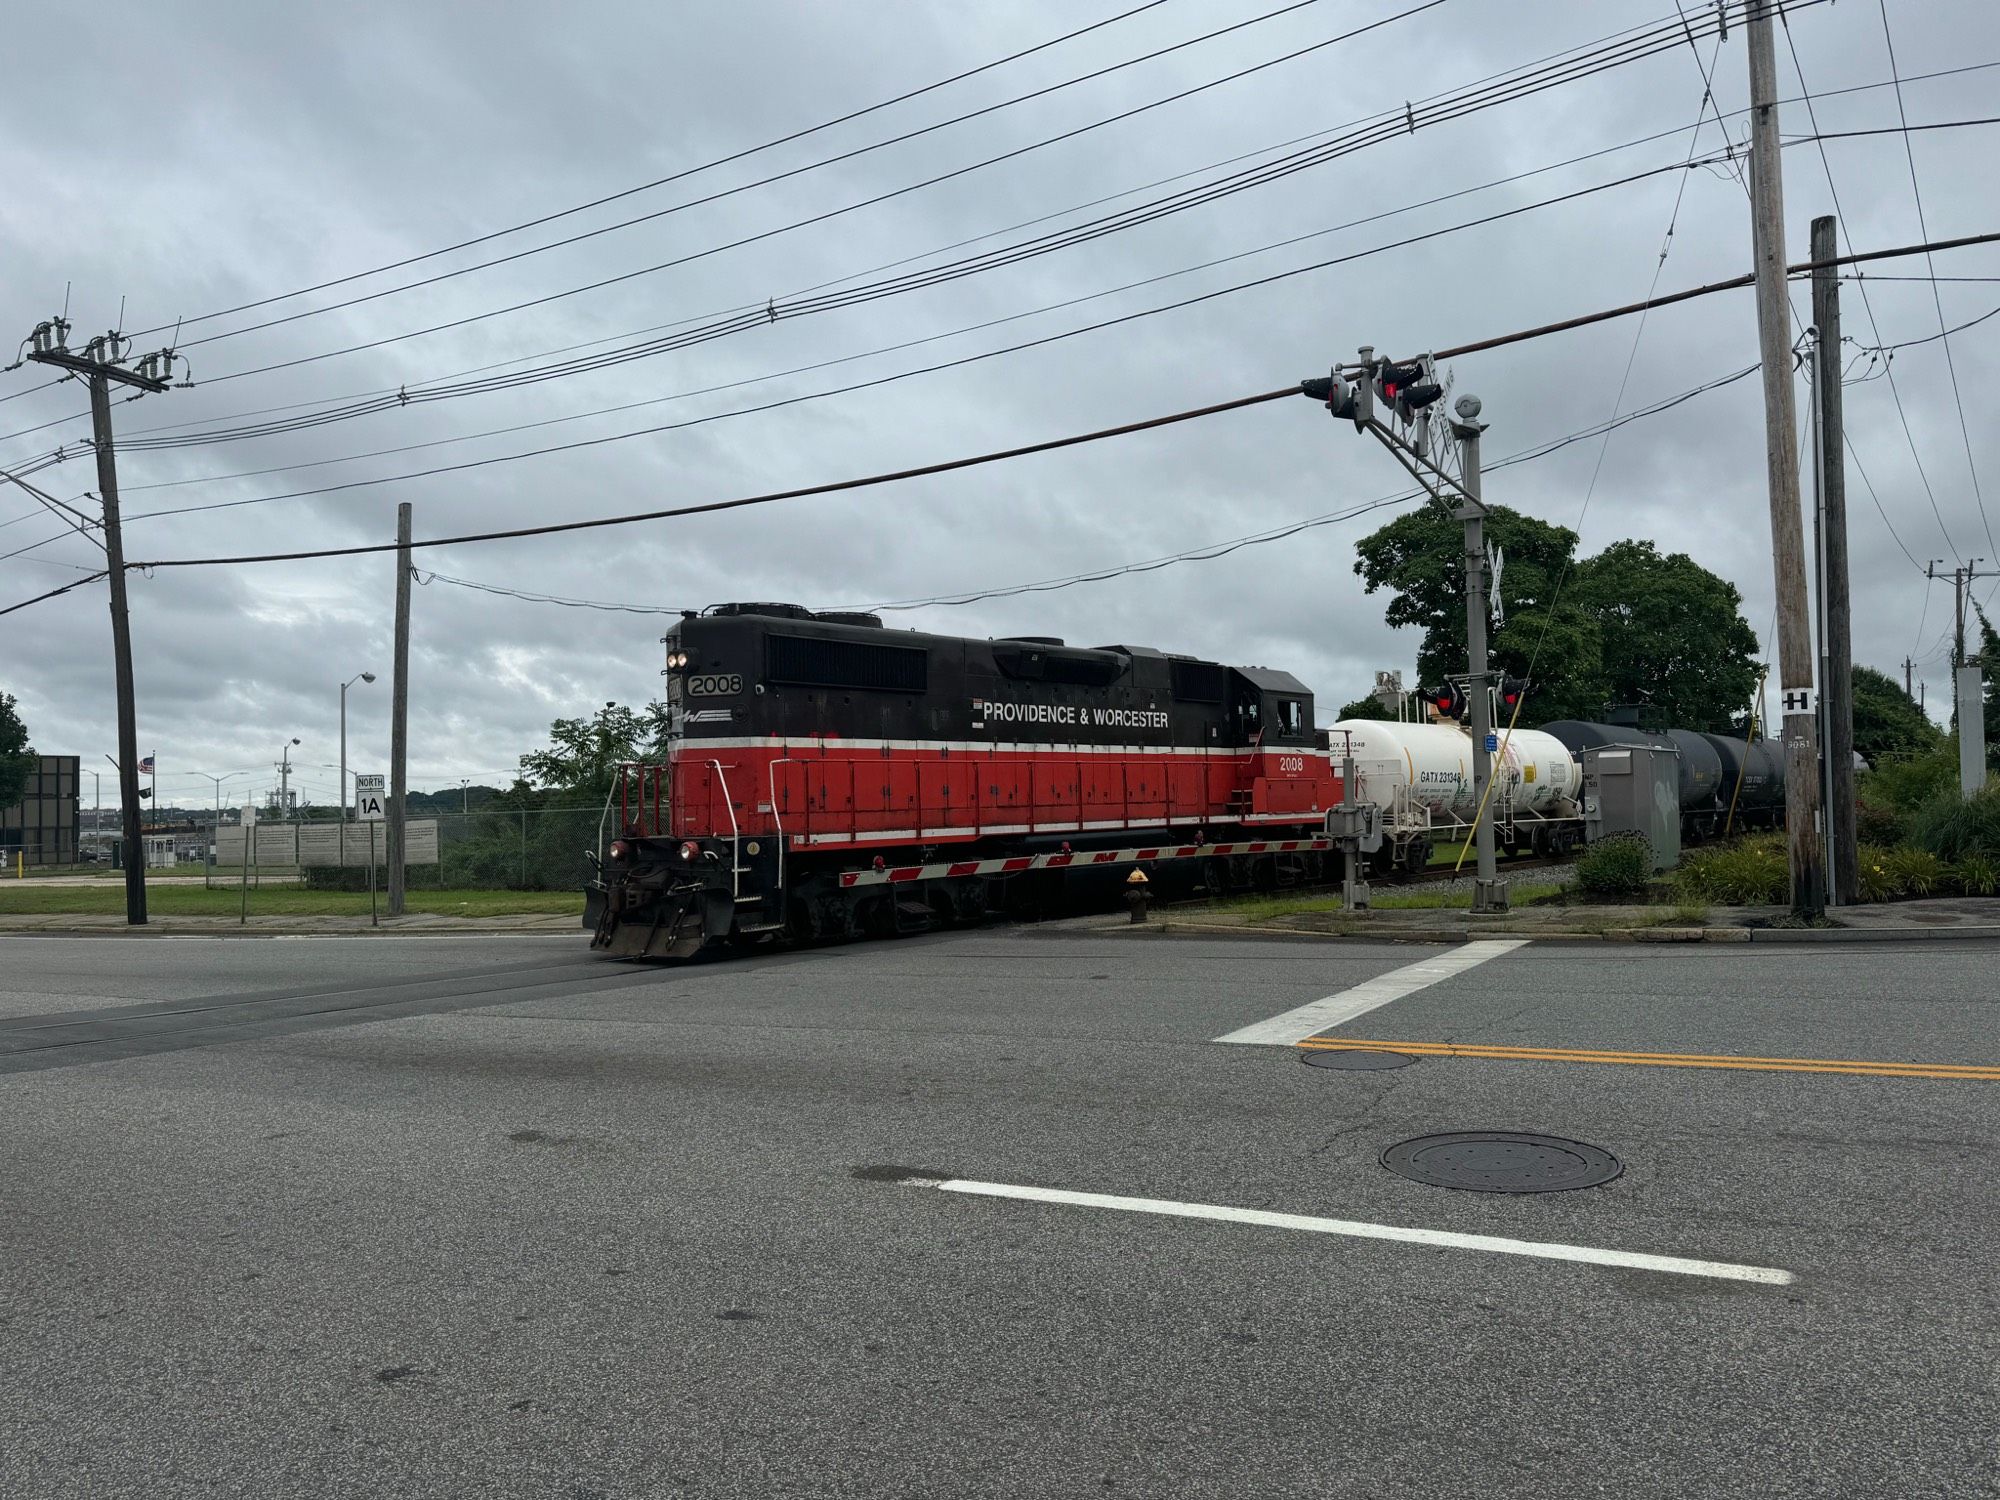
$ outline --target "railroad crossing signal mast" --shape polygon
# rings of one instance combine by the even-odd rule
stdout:
[[[177,355],[169,348],[143,357],[133,369],[124,364],[127,340],[115,330],[90,339],[80,352],[70,350],[65,341],[72,325],[60,315],[37,325],[23,345],[23,356],[10,369],[25,361],[53,366],[85,381],[90,393],[93,437],[103,514],[103,543],[107,566],[113,638],[119,750],[117,759],[122,817],[122,838],[128,925],[147,924],[144,845],[141,822],[135,698],[109,388],[113,382],[156,394],[170,388]]]
[[[1439,504],[1463,524],[1469,663],[1464,682],[1469,711],[1477,805],[1474,830],[1477,863],[1472,910],[1477,914],[1507,911],[1507,892],[1497,877],[1491,785],[1493,744],[1487,651],[1487,554],[1483,532],[1486,510],[1480,496],[1480,400],[1474,395],[1459,396],[1448,431],[1458,447],[1459,471],[1455,476],[1433,458],[1429,408],[1445,394],[1430,357],[1402,363],[1376,357],[1372,346],[1363,346],[1354,365],[1336,366],[1328,376],[1301,381],[1301,394],[1324,403],[1330,414],[1352,420],[1357,430],[1374,436]],[[1377,401],[1394,418],[1394,427],[1376,415]]]

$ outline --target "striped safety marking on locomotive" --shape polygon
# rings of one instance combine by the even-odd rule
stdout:
[[[1047,854],[895,867],[841,873],[841,888],[878,884],[1018,873],[1034,870],[1085,867],[1203,857],[1330,851],[1334,846],[1332,839],[1321,837],[1291,840],[1173,846]]]

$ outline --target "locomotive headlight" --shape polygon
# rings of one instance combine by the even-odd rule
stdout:
[[[685,861],[693,861],[700,853],[700,846],[695,841],[684,841],[679,848],[680,857]]]
[[[609,858],[614,863],[624,863],[629,861],[632,851],[630,844],[623,839],[613,841],[609,847]]]
[[[667,665],[670,670],[677,670],[686,666],[688,662],[688,658],[685,652],[676,650],[669,653],[667,657]]]

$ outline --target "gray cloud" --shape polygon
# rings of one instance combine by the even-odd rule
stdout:
[[[0,139],[0,251],[20,332],[70,297],[80,329],[150,326],[352,272],[660,176],[1075,27],[1077,7],[520,5],[289,9],[237,4],[171,12],[43,7],[14,21],[16,51],[47,63],[15,78]],[[560,455],[302,499],[132,523],[133,557],[387,541],[403,498],[429,536],[679,504],[889,469],[1110,424],[1284,384],[1368,343],[1399,350],[1444,346],[1642,296],[1674,214],[1663,289],[1731,275],[1749,264],[1743,189],[1713,170],[1664,178],[1013,356],[853,394]],[[1661,15],[1667,6],[1453,2],[1331,50],[881,206],[526,313],[251,378],[224,375],[446,321],[750,235],[1021,145],[1398,10],[1334,1],[852,162],[436,286],[189,349],[200,386],[118,408],[121,433],[394,386],[777,296],[1421,98]],[[229,500],[407,471],[740,408],[1066,329],[1670,162],[1687,150],[1704,84],[1685,46],[1642,64],[1404,138],[1223,202],[991,274],[570,379],[250,441],[123,456],[128,512]],[[1300,401],[958,475],[726,515],[424,554],[422,568],[533,591],[672,607],[743,597],[859,604],[1025,582],[1162,555],[1394,494],[1399,474],[1381,454]],[[366,667],[386,680],[349,694],[353,762],[384,760],[393,565],[379,557],[135,577],[142,737],[168,770],[261,769],[293,733],[310,768],[334,760],[337,682]],[[1352,576],[1352,544],[1380,515],[1213,560],[1063,591],[896,616],[915,628],[1141,643],[1294,667],[1336,705],[1414,653]],[[411,762],[416,785],[504,774],[557,716],[656,691],[662,620],[517,602],[436,583],[417,590]],[[1627,428],[1593,443],[1494,476],[1491,498],[1583,531],[1587,550],[1632,534],[1687,552],[1736,583],[1760,632],[1772,614],[1760,401],[1752,380]],[[1751,299],[1734,293],[1652,316],[1608,325],[1457,362],[1457,383],[1484,396],[1496,455],[1606,420],[1630,356],[1629,410],[1755,360]],[[197,338],[675,202],[1018,93],[1259,12],[1176,3],[826,135],[477,250],[189,330]],[[1847,393],[1854,448],[1911,554],[1987,553],[1939,344],[1896,360],[1910,438],[1882,380]],[[0,684],[20,696],[39,745],[99,759],[114,739],[101,585],[0,621]],[[457,436],[774,373],[1091,293],[1665,130],[1671,137],[1598,161],[1074,308],[832,369],[506,436],[250,478],[206,478]],[[1881,667],[1935,654],[1949,600],[1926,589],[1851,473],[1858,657]],[[1852,239],[1863,249],[1918,237],[1900,137],[1827,146]],[[1933,236],[1993,227],[1989,130],[1913,139]],[[1976,0],[1889,5],[1905,75],[2000,59],[2000,18]],[[1815,92],[1886,80],[1879,14],[1858,4],[1801,11],[1791,30]],[[2000,483],[1986,404],[2000,319],[1952,340],[1981,477]],[[1884,341],[1936,332],[1929,286],[1876,280],[1867,293]],[[1989,114],[1990,72],[1909,85],[1913,122]],[[91,554],[74,538],[0,565],[4,601],[57,585]],[[1790,245],[1832,204],[1815,149],[1786,151]],[[1822,130],[1893,126],[1894,96],[1882,90],[1820,100]],[[74,385],[0,404],[0,433],[80,409]],[[1742,35],[1733,28],[1714,73],[1724,113],[1745,101]],[[2000,286],[1940,289],[1953,323],[2000,304]],[[62,499],[96,487],[86,456],[37,479]],[[86,430],[74,423],[0,444],[7,465]],[[1963,252],[1938,261],[1945,275],[2000,275],[2000,255]],[[0,553],[55,529],[33,520],[0,530]],[[1877,337],[1852,286],[1845,329],[1864,344]],[[0,498],[0,522],[29,508],[17,491]],[[118,109],[75,109],[79,86]]]

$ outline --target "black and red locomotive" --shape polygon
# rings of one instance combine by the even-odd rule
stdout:
[[[1319,878],[1330,844],[1323,831],[1327,810],[1340,800],[1339,780],[1315,742],[1312,695],[1290,674],[1123,646],[1077,649],[1050,638],[976,639],[887,630],[873,614],[815,612],[784,604],[731,604],[684,616],[665,638],[670,735],[664,764],[626,767],[616,793],[618,833],[597,859],[585,916],[596,947],[617,955],[679,959],[718,943],[874,936],[1049,902],[1062,884],[1144,868],[1174,886],[1227,890]]]

